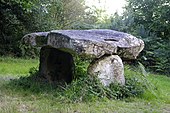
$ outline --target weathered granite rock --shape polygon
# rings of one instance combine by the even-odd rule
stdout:
[[[56,81],[60,81],[60,82],[64,81],[68,83],[72,81],[73,76],[74,72],[74,63],[72,55],[68,53],[58,50],[54,48],[51,48],[47,46],[43,47],[42,46],[40,53],[40,65],[39,69],[40,75],[46,78],[50,82]]]
[[[57,30],[55,31],[51,31],[48,36],[48,40],[47,44],[55,48],[62,49],[66,48],[76,52],[81,55],[85,55],[90,56],[95,58],[99,58],[104,55],[107,54],[111,54],[109,55],[116,54],[121,55],[121,57],[129,59],[135,59],[144,47],[144,45],[143,41],[129,34],[124,33],[111,30]]]
[[[37,32],[35,33],[31,33],[26,35],[22,38],[22,42],[25,44],[29,44],[33,46],[42,46],[40,47],[47,45],[47,36],[49,32]]]
[[[116,54],[123,58],[130,59],[135,59],[142,50],[144,47],[144,43],[142,40],[135,37],[129,34],[121,32],[111,30],[103,29],[96,29],[92,30],[56,30],[49,32],[45,32],[43,36],[45,36],[48,34],[47,38],[41,37],[42,33],[34,33],[26,35],[23,39],[25,43],[29,43],[34,46],[42,46],[47,45],[57,49],[63,50],[69,52],[76,52],[80,55],[84,55],[89,56],[95,58],[99,58],[104,55],[107,54]],[[35,35],[39,37],[35,38]]]
[[[72,53],[76,53],[80,55],[96,59],[99,59],[93,61],[90,65],[88,69],[88,73],[92,75],[96,75],[101,81],[103,85],[107,86],[113,82],[117,82],[121,84],[125,84],[124,71],[122,61],[119,57],[126,59],[135,59],[144,47],[144,42],[129,34],[111,30],[103,29],[95,29],[93,30],[55,30],[50,32],[46,32],[32,33],[24,36],[23,39],[24,43],[34,46],[42,47],[40,55],[40,66],[39,70],[41,75],[46,77],[50,81],[61,81],[63,80],[67,82],[71,81],[74,74],[74,64],[73,60]]]
[[[106,86],[110,85],[111,83],[115,83],[115,82],[119,83],[123,85],[125,84],[124,72],[124,68],[121,58],[117,55],[112,55],[110,56],[105,56],[91,63],[88,69],[88,73],[91,75],[94,75],[98,77],[103,85]]]

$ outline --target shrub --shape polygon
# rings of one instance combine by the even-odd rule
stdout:
[[[142,74],[138,72],[132,71],[130,67],[126,67],[125,75],[126,81],[125,85],[121,85],[117,83],[111,84],[107,87],[103,86],[101,82],[99,81],[97,77],[92,76],[88,75],[87,74],[86,70],[89,63],[90,62],[86,60],[82,60],[82,59],[77,57],[76,60],[76,73],[74,80],[69,84],[61,84],[51,83],[51,84],[46,80],[41,80],[41,76],[40,78],[39,75],[37,68],[31,68],[30,71],[30,75],[25,77],[21,77],[18,79],[12,80],[9,85],[12,89],[20,92],[22,91],[28,95],[30,92],[36,94],[48,94],[49,97],[54,97],[59,100],[63,102],[86,102],[99,100],[108,99],[122,99],[130,97],[134,97],[143,94],[148,87],[148,83],[146,83],[147,81]]]

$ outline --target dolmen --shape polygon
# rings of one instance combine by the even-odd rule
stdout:
[[[55,30],[48,32],[40,32],[28,34],[24,36],[22,40],[24,44],[28,44],[37,47],[41,47],[40,54],[40,64],[39,69],[40,75],[46,78],[51,81],[60,81],[71,82],[74,75],[74,70],[75,68],[73,56],[75,54],[85,57],[93,59],[89,66],[87,70],[88,74],[92,76],[97,76],[103,85],[106,86],[116,82],[125,85],[124,68],[122,61],[122,59],[126,59],[130,60],[132,59],[136,59],[139,54],[144,48],[144,43],[142,40],[135,37],[129,34],[112,30],[104,29],[93,29],[91,30]]]

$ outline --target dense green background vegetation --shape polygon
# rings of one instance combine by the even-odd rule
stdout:
[[[132,34],[144,40],[145,42],[145,48],[140,57],[140,61],[147,67],[148,67],[154,71],[154,72],[158,72],[167,74],[169,77],[170,73],[170,44],[170,4],[169,0],[127,0],[128,4],[125,9],[127,9],[126,10],[122,16],[115,14],[112,20],[111,30],[112,29],[127,32]]]
[[[44,31],[48,31],[54,29],[79,29],[102,28],[106,28],[126,32],[134,35],[139,38],[143,39],[145,42],[145,49],[138,58],[142,64],[146,67],[150,69],[154,72],[164,73],[169,76],[170,74],[170,26],[170,5],[169,0],[126,0],[128,3],[125,8],[125,12],[120,16],[116,13],[109,18],[105,18],[101,19],[102,10],[95,8],[90,9],[89,7],[85,6],[85,0],[23,0],[0,0],[0,16],[1,14],[0,23],[0,55],[2,56],[6,55],[9,56],[19,56],[19,57],[27,55],[27,56],[32,57],[36,55],[34,53],[28,54],[24,54],[27,52],[23,52],[23,47],[20,43],[21,38],[26,34],[32,32]]]

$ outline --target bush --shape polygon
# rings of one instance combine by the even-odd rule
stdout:
[[[31,46],[32,45],[28,45],[20,44],[19,48],[21,52],[20,55],[21,56],[24,58],[37,58],[39,56],[40,52],[40,48]]]
[[[31,95],[33,93],[37,94],[41,93],[42,95],[44,94],[48,94],[48,96],[54,97],[59,100],[63,102],[86,102],[99,100],[108,99],[123,99],[125,98],[138,96],[144,93],[147,88],[148,88],[148,84],[141,73],[137,72],[131,71],[131,68],[127,67],[125,73],[126,81],[125,85],[121,85],[117,83],[111,84],[107,87],[103,86],[101,82],[99,81],[97,77],[87,75],[87,71],[86,70],[89,63],[89,61],[76,57],[76,71],[74,80],[69,84],[64,83],[66,84],[51,83],[51,84],[46,80],[42,79],[39,75],[38,70],[35,68],[31,68],[30,71],[30,75],[26,77],[21,77],[18,79],[12,80],[9,85],[14,90],[20,92],[22,91],[28,95],[31,91]]]

